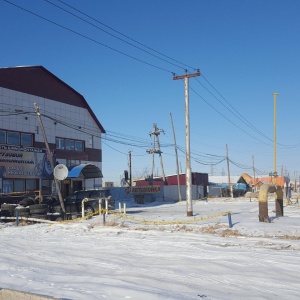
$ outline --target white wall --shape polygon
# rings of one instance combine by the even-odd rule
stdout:
[[[54,125],[54,121],[44,116],[41,116],[47,137],[48,143],[55,143],[55,137],[64,137],[86,141],[85,142],[86,147],[90,148],[101,149],[101,142],[100,138],[93,138],[93,146],[91,142],[91,135],[77,130],[81,126],[84,131],[89,131],[95,135],[100,137],[100,131],[96,123],[89,113],[87,109],[74,106],[56,101],[43,98],[15,91],[3,88],[0,88],[0,106],[1,110],[5,110],[8,114],[17,110],[21,110],[28,113],[27,114],[3,115],[0,120],[0,128],[31,133],[35,133],[35,140],[39,142],[44,142],[41,130],[36,126],[40,127],[36,114],[35,115],[34,103],[38,104],[41,113],[58,120],[63,121],[66,125],[58,124]]]

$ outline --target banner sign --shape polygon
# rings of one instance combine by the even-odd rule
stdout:
[[[50,162],[47,154],[46,149],[38,148],[29,148],[17,146],[8,146],[0,145],[0,178],[6,178],[39,179],[39,178],[46,179],[53,179],[53,174]],[[53,154],[51,159],[54,159]]]
[[[127,187],[125,190],[126,193],[129,194],[140,194],[159,193],[161,189],[160,190],[160,186],[137,186],[133,187]]]

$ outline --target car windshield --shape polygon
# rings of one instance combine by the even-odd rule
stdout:
[[[108,197],[110,194],[109,190],[96,190],[92,192],[90,196],[91,198],[95,198]]]
[[[78,192],[77,195],[77,202],[78,200],[80,201],[84,199],[85,198],[89,198],[90,196],[90,191],[80,191],[82,192]]]

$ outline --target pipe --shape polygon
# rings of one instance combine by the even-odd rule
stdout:
[[[84,206],[84,203],[88,201],[89,199],[88,198],[84,198],[82,201],[82,205],[81,203],[82,209],[82,219],[85,215]]]
[[[276,193],[275,201],[275,205],[276,217],[280,217],[283,216],[283,192],[281,186],[277,185],[265,184],[260,187],[260,188],[258,196],[259,206],[259,221],[262,222],[269,222],[268,209],[268,193]]]

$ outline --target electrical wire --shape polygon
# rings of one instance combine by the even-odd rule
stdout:
[[[39,15],[7,0],[2,0],[35,16],[47,21],[66,30],[67,30],[87,39],[110,49],[124,55],[143,63],[156,68],[160,69],[169,73],[174,73],[158,66],[156,66],[145,61],[132,56],[124,52],[118,50],[95,40],[73,30]],[[273,141],[254,126],[237,111],[218,91],[208,80],[202,73],[202,76],[205,80],[222,98],[232,109],[230,109],[223,103],[209,90],[197,79],[195,80],[200,84],[218,101],[230,112],[234,114],[236,117],[253,130],[264,137],[271,141]],[[93,26],[127,43],[124,39],[121,39],[101,28],[61,7],[48,0],[43,0],[46,2],[68,13]],[[93,18],[62,1],[59,1],[67,6],[99,23],[116,32],[140,44],[145,47],[148,47],[124,35],[101,22]],[[238,128],[248,135],[262,143],[269,145],[262,141],[256,138],[252,135],[242,129],[233,122],[226,117],[215,108],[206,101],[193,89],[191,89],[209,105],[231,123]],[[289,145],[285,147],[295,148],[298,145]],[[151,48],[150,47],[151,51],[157,52],[161,55],[163,54]],[[148,53],[152,55],[150,52],[144,50],[139,47],[137,48]],[[181,67],[179,66],[163,59],[161,59],[178,67]],[[168,56],[163,55],[169,59],[172,59]],[[136,46],[131,43],[128,44],[133,45],[131,46],[136,47]],[[155,57],[159,58],[156,54]],[[282,146],[286,146],[281,144],[280,144]],[[178,62],[182,64],[184,63]]]
[[[137,58],[124,52],[118,50],[95,40],[73,30],[64,26],[39,15],[22,7],[7,0],[2,0],[12,5],[33,15],[49,22],[53,24],[78,35],[96,43],[124,55],[150,66],[173,74],[175,72],[170,71]],[[270,141],[274,141],[273,140],[260,131],[236,110],[221,94],[208,80],[203,74],[201,74],[204,79],[209,85],[232,109],[229,108],[225,105],[209,90],[198,80],[196,79],[199,84],[200,84],[218,101],[230,112],[233,114],[241,121],[257,133],[264,137]],[[72,6],[63,1],[57,0],[60,2],[92,20],[134,42],[156,53],[180,64],[193,69],[196,70],[196,69],[159,52],[133,39],[97,20],[93,18]],[[85,22],[126,43],[143,51],[175,66],[181,68],[180,66],[170,62],[155,55],[120,38],[97,26],[75,14],[59,6],[48,0],[43,0],[46,2],[64,11]],[[271,146],[260,140],[255,137],[239,127],[234,123],[226,117],[211,105],[209,104],[212,108],[245,133],[258,141],[267,145]],[[298,147],[300,144],[290,145],[284,145],[277,142],[278,145],[285,148],[290,149]],[[201,98],[208,104],[202,97]]]
[[[73,13],[55,4],[48,0],[43,0],[46,2],[64,11],[94,27],[117,39],[125,43],[142,51],[152,56],[172,65],[182,69],[183,67],[169,61],[160,57],[159,56],[152,53],[123,39],[118,37],[115,35],[101,28]],[[105,26],[107,26],[101,22],[97,21],[96,19],[92,18],[86,14],[85,14],[71,6],[62,1],[59,2],[61,2],[84,15],[97,22]],[[161,55],[170,59],[169,57],[162,54],[156,51],[155,51]],[[145,47],[147,47],[145,45],[141,44]],[[149,48],[153,51],[154,51],[153,49]],[[126,36],[126,38],[130,38],[128,37]],[[120,34],[122,33],[117,32]]]
[[[268,146],[273,146],[269,144],[268,144],[252,135],[240,127],[235,123],[232,121],[217,109],[213,106],[206,100],[197,92],[192,88],[190,87],[191,90],[200,98],[208,105],[219,114],[233,125],[246,134],[256,140]]]
[[[141,43],[134,39],[109,26],[90,16],[77,9],[72,6],[61,0],[57,0],[60,2],[78,12],[87,17],[111,30],[116,33],[136,43],[137,44],[142,46],[149,50],[153,51],[153,52],[158,54],[169,59],[182,65],[188,68],[190,68],[196,70],[196,68],[194,68],[188,65],[162,53],[142,43]],[[44,1],[49,1],[47,0],[46,0]]]
[[[207,91],[226,109],[231,113],[243,123],[250,128],[256,132],[270,141],[273,142],[273,139],[270,138],[263,133],[259,130],[253,125],[244,117],[226,100],[223,96],[218,93],[232,109],[232,110],[221,101],[206,87],[196,78],[194,79]],[[208,82],[204,76],[203,78]]]
[[[103,143],[107,146],[115,151],[127,156],[127,154],[109,145],[105,141],[141,148],[151,147],[151,144],[145,145],[137,143],[135,144],[136,141],[143,142],[147,140],[129,135],[112,132],[116,138],[114,139],[103,136],[98,133],[97,135],[93,134],[95,136],[101,138]],[[225,156],[216,155],[212,154],[193,151],[191,151],[191,158],[197,163],[208,166],[214,166],[220,164],[226,160]],[[62,121],[56,118],[52,117],[48,114],[41,113],[42,116],[51,120],[57,123],[73,129],[86,134],[91,134],[90,131],[87,131],[83,128],[79,128],[77,124],[73,124]],[[16,112],[11,112],[7,109],[2,111],[7,112],[6,116],[15,115],[35,115],[35,113],[21,110]],[[253,167],[239,163],[233,160],[228,158],[229,162],[236,167],[240,169],[250,170],[254,168]],[[255,168],[254,169],[255,173],[262,176],[267,173]],[[178,151],[186,155],[184,148],[180,146],[177,146]],[[174,154],[164,153],[164,155],[175,156]],[[145,156],[149,154],[145,154],[143,155],[133,155],[136,156]],[[129,140],[134,142],[124,142],[124,139],[128,141]],[[119,137],[122,140],[118,140]]]
[[[31,11],[18,5],[7,0],[2,0],[22,10],[48,22],[66,30],[86,39],[97,44],[107,48],[132,59],[157,69],[173,74],[175,72],[172,72],[166,69],[145,61],[141,59],[135,57],[131,55],[116,49],[112,47],[107,45],[87,36],[76,31],[65,26],[55,22],[49,19]]]

